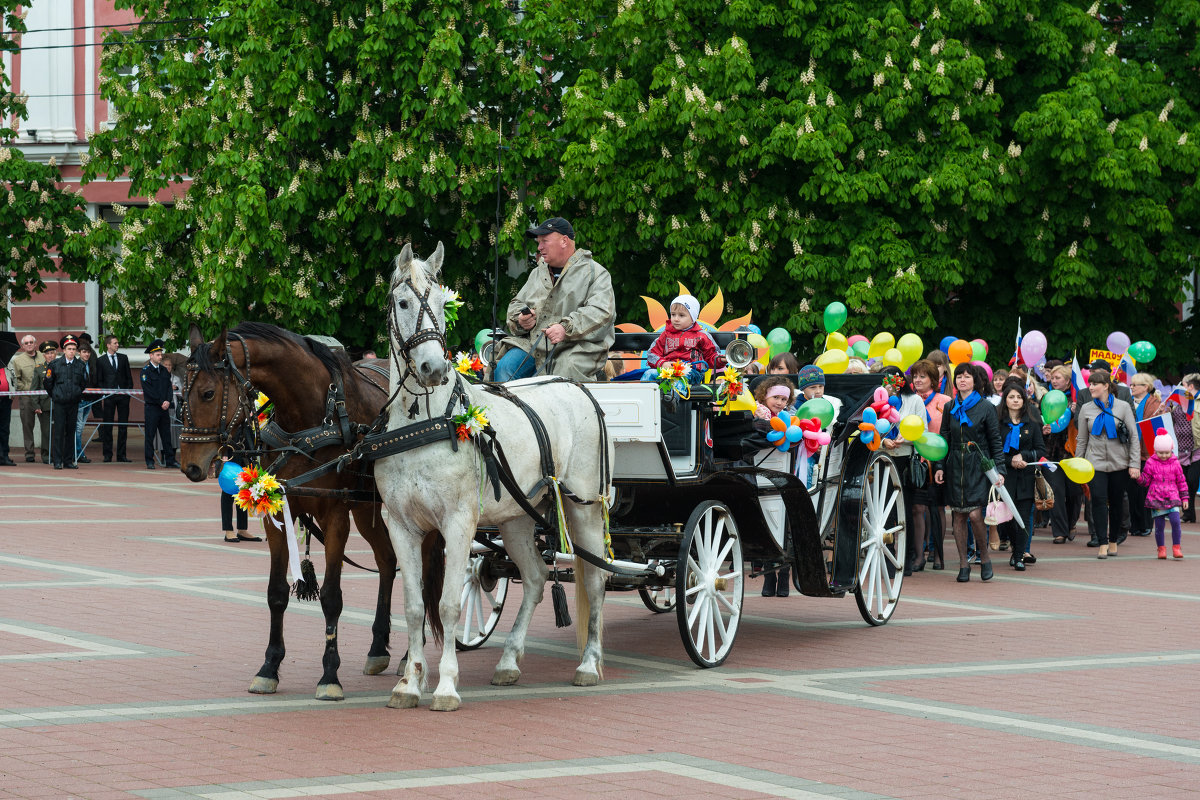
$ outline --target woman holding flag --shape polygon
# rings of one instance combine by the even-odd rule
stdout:
[[[1077,457],[1084,458],[1094,466],[1095,474],[1089,485],[1093,522],[1099,546],[1098,559],[1117,555],[1117,544],[1109,542],[1109,531],[1120,532],[1122,509],[1121,500],[1130,479],[1136,481],[1140,475],[1140,440],[1132,408],[1128,403],[1116,397],[1110,373],[1102,369],[1093,369],[1087,378],[1092,400],[1079,404]]]

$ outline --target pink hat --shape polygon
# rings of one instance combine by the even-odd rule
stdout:
[[[779,396],[790,399],[792,391],[788,386],[782,384],[778,384],[770,387],[767,391],[765,397]]]
[[[1167,434],[1158,434],[1154,440],[1154,447],[1155,451],[1174,451],[1174,440]]]

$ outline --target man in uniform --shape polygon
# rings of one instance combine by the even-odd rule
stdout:
[[[42,463],[49,463],[49,440],[51,404],[46,396],[23,396],[18,398],[18,405],[22,427],[25,462],[35,462],[34,422],[40,424],[40,439]],[[10,359],[12,388],[17,391],[41,391],[47,360],[46,355],[38,350],[36,338],[29,333],[21,338],[21,350]],[[48,345],[51,353],[55,352],[56,344],[45,342],[43,349]]]
[[[125,394],[104,395],[102,403],[102,424],[99,437],[101,441],[104,461],[110,463],[113,459],[113,437],[112,433],[114,418],[118,421],[116,455],[117,462],[131,462],[127,457],[127,443],[130,396]],[[128,356],[118,352],[120,345],[118,337],[110,334],[104,338],[106,352],[96,360],[97,381],[99,388],[128,390],[133,388],[132,377]]]
[[[150,357],[150,361],[142,370],[140,377],[145,406],[145,441],[144,452],[147,469],[155,469],[154,441],[156,433],[162,442],[162,454],[164,465],[169,468],[179,468],[171,443],[170,430],[170,409],[172,397],[172,386],[169,373],[162,365],[164,346],[162,339],[156,339],[144,350]]]
[[[496,363],[494,374],[497,381],[528,377],[541,372],[582,380],[595,380],[602,376],[609,349],[614,340],[615,300],[609,273],[592,259],[591,251],[576,248],[574,227],[566,220],[557,216],[526,232],[538,242],[539,262],[508,308],[507,321],[511,334],[502,341],[507,350]]]
[[[83,360],[77,357],[77,341],[75,336],[68,334],[61,339],[63,355],[53,361],[46,370],[43,385],[51,398],[53,413],[53,440],[51,455],[54,469],[77,469],[75,443],[75,436],[79,404],[87,384],[87,367]]]

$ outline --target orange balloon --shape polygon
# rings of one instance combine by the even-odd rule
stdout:
[[[973,357],[973,350],[971,344],[965,340],[958,339],[949,346],[947,355],[951,364],[955,365],[971,361]]]

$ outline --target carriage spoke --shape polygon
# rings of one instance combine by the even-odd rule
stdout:
[[[738,610],[724,593],[720,593],[716,595],[716,600],[723,605],[729,610],[730,614],[734,614],[738,613]]]
[[[714,604],[710,602],[704,621],[708,639],[708,653],[710,658],[715,657],[717,647],[714,635],[714,631],[713,618],[720,615]]]
[[[724,546],[718,556],[715,558],[713,563],[718,564],[723,564],[732,550],[734,543],[734,539],[727,539]]]

